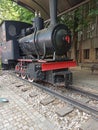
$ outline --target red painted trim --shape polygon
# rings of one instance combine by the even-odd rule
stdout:
[[[47,71],[51,70],[62,69],[66,68],[75,67],[76,65],[76,61],[66,61],[62,62],[55,62],[43,63],[42,66],[42,71]]]

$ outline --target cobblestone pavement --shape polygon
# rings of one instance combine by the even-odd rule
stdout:
[[[0,103],[0,130],[57,130],[57,127],[51,122],[39,113],[34,109],[26,102],[25,101],[24,99],[19,96],[8,87],[11,84],[9,83],[4,83],[3,79],[5,78],[1,76],[0,77],[0,98],[6,98],[10,101],[7,103]]]

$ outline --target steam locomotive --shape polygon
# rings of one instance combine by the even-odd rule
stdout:
[[[26,78],[31,82],[40,80],[43,81],[48,82],[54,84],[60,83],[64,83],[65,86],[69,86],[72,82],[72,73],[69,69],[69,67],[73,67],[76,66],[76,62],[71,59],[67,58],[67,53],[71,47],[72,46],[71,37],[71,33],[67,26],[63,24],[58,24],[57,21],[57,1],[55,0],[50,0],[50,24],[46,29],[44,26],[44,20],[41,18],[40,13],[38,15],[37,12],[33,21],[33,25],[21,22],[15,21],[6,21],[2,24],[1,29],[2,46],[2,63],[3,67],[15,66],[15,72],[17,76],[21,76],[23,80],[24,79]]]

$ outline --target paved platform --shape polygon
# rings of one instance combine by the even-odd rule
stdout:
[[[83,69],[85,68],[81,69],[81,67],[77,67],[72,69],[71,69],[73,73],[73,85],[84,89],[87,90],[93,91],[93,92],[98,94],[98,70],[96,71],[92,74],[91,70],[89,69]]]
[[[7,87],[7,84],[5,87],[0,81],[0,98],[3,97],[8,99],[10,101],[7,103],[0,103],[0,130],[58,130],[58,128],[50,121],[42,115],[39,113],[34,109],[26,102],[25,103],[24,99],[17,95],[12,90]]]

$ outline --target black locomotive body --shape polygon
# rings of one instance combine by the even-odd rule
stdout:
[[[69,67],[73,67],[76,66],[76,62],[71,59],[67,58],[67,53],[71,47],[72,42],[71,41],[71,33],[67,26],[62,24],[58,24],[56,21],[57,13],[57,0],[50,0],[50,17],[51,21],[50,25],[46,28],[44,28],[44,24],[43,19],[39,16],[41,15],[36,15],[33,22],[33,26],[29,24],[18,22],[7,21],[8,25],[9,26],[5,26],[6,29],[8,34],[6,37],[7,51],[2,51],[2,60],[3,64],[5,64],[4,60],[7,61],[14,61],[14,63],[18,62],[17,63],[15,67],[15,71],[17,75],[22,77],[23,79],[27,77],[30,82],[40,80],[52,83],[53,84],[62,83],[66,86],[72,84],[72,74],[69,69]],[[9,47],[10,45],[11,43],[11,47]]]

